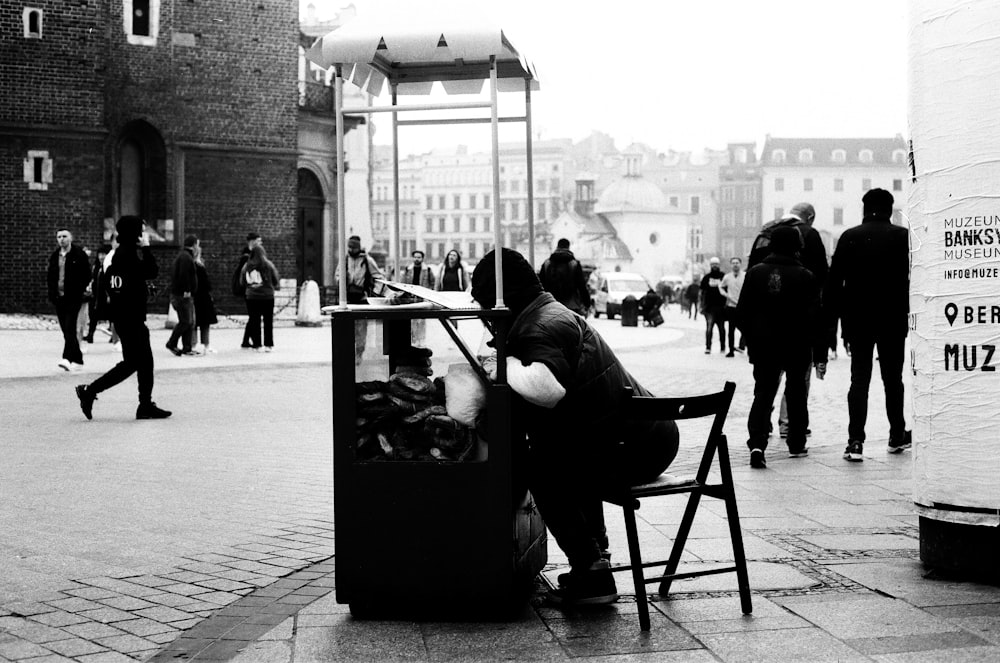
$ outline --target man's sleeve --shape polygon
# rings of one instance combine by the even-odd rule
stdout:
[[[145,280],[155,279],[158,275],[159,271],[158,265],[152,253],[151,249],[147,246],[141,248],[141,266],[143,278]]]
[[[827,258],[826,248],[818,231],[813,230],[813,232],[807,233],[806,245],[805,249],[811,257],[810,264],[806,265],[813,273],[817,280],[818,287],[822,290],[827,281],[829,274],[829,268]]]
[[[822,294],[822,302],[823,318],[827,328],[836,328],[837,322],[842,314],[842,305],[844,273],[846,263],[849,259],[848,254],[847,241],[840,241],[835,250]]]

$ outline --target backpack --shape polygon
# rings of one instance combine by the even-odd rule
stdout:
[[[805,223],[798,219],[792,219],[786,220],[776,220],[766,223],[761,229],[754,241],[747,263],[747,269],[762,262],[767,255],[771,252],[769,248],[771,237],[775,229],[781,226],[785,226],[792,227],[799,231],[803,244],[805,239],[802,227]]]

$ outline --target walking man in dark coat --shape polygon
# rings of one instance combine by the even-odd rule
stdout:
[[[544,290],[551,293],[555,299],[574,312],[586,317],[591,304],[590,294],[581,264],[570,249],[570,243],[568,239],[562,238],[557,241],[557,248],[543,264],[539,272],[539,279]]]
[[[840,319],[844,338],[851,348],[851,383],[848,394],[848,444],[843,458],[855,462],[862,461],[874,347],[878,348],[879,365],[885,393],[885,407],[890,426],[888,453],[898,453],[911,446],[911,432],[906,429],[903,411],[904,389],[902,380],[909,307],[909,243],[907,230],[891,222],[894,200],[890,192],[877,188],[868,191],[863,197],[863,219],[861,224],[844,231],[835,250],[825,296],[826,317],[833,326]]]
[[[88,257],[81,247],[73,245],[73,236],[68,229],[59,229],[56,234],[58,248],[50,255],[47,271],[48,298],[55,306],[60,327],[64,340],[62,359],[57,365],[65,371],[77,370],[82,367],[83,359],[76,331],[78,317],[83,301],[84,293],[91,279],[91,271]]]
[[[199,243],[198,237],[190,235],[185,238],[183,247],[175,259],[172,270],[170,290],[170,301],[177,314],[178,320],[166,344],[167,349],[176,356],[194,354],[195,316],[194,295],[198,288],[197,270],[194,256],[194,252]],[[182,347],[177,349],[179,339]]]
[[[122,360],[90,385],[77,385],[76,390],[81,409],[88,420],[92,418],[92,408],[98,394],[120,383],[133,374],[137,373],[139,402],[135,418],[143,420],[168,418],[172,413],[156,406],[152,399],[154,365],[146,319],[148,291],[147,282],[158,275],[158,267],[143,231],[144,223],[140,217],[123,215],[116,225],[119,243],[106,274],[107,284],[110,297],[110,314],[122,346]]]
[[[788,434],[786,440],[791,457],[806,455],[806,431],[809,419],[805,381],[807,374],[815,364],[818,379],[825,377],[827,360],[820,306],[820,293],[816,278],[799,261],[796,255],[801,247],[801,234],[793,227],[779,227],[771,236],[770,253],[747,273],[736,312],[737,323],[744,335],[755,378],[754,399],[748,419],[750,465],[755,468],[766,468],[764,452],[767,446],[770,429],[770,414],[783,370],[786,377],[785,395],[788,403]]]

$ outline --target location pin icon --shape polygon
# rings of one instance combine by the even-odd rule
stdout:
[[[958,312],[958,308],[956,304],[952,303],[948,303],[945,308],[945,316],[950,326],[953,326],[954,322],[957,317]]]

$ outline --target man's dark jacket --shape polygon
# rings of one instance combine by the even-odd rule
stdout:
[[[894,225],[887,216],[869,216],[861,224],[843,231],[835,250],[824,298],[825,316],[830,324],[840,319],[844,338],[849,342],[858,335],[872,335],[887,333],[904,337],[908,330],[909,292],[909,246],[908,233],[905,227]]]
[[[64,272],[64,298],[71,300],[82,301],[84,293],[91,279],[91,270],[88,255],[78,246],[72,244],[66,256]],[[48,263],[47,274],[48,297],[51,302],[55,303],[58,297],[59,259],[60,250],[56,249],[51,255]]]
[[[110,267],[105,276],[107,282],[111,306],[111,321],[124,323],[142,321],[146,320],[148,291],[146,281],[154,279],[158,276],[158,265],[149,247],[127,246],[123,244],[116,249]]]
[[[777,227],[784,226],[796,228],[800,233],[803,245],[799,252],[799,258],[803,266],[809,270],[817,280],[820,291],[824,289],[828,276],[829,268],[827,258],[826,248],[818,231],[802,220],[796,218],[773,220],[764,225],[756,238],[747,263],[747,270],[761,262],[772,253],[770,247],[770,236]]]
[[[795,355],[817,363],[826,363],[827,353],[820,306],[820,292],[817,280],[794,256],[773,253],[747,271],[736,312],[736,322],[746,339],[750,362],[782,362]]]
[[[591,299],[581,264],[569,249],[556,249],[543,264],[539,272],[539,279],[543,288],[552,294],[555,299],[571,310],[582,315],[585,314],[591,303]]]
[[[197,272],[192,249],[185,247],[178,254],[174,262],[171,277],[171,295],[181,296],[185,293],[192,294],[197,291]]]

